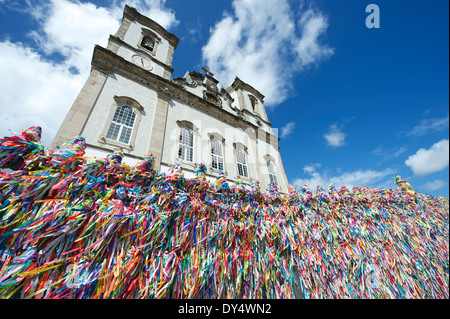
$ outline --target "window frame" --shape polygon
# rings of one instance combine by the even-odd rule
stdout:
[[[158,46],[161,42],[161,38],[155,33],[149,29],[143,28],[141,30],[141,35],[137,44],[137,47],[144,51],[144,52],[149,53],[154,56],[156,55],[157,50]],[[145,37],[151,38],[152,39],[154,43],[153,50],[148,49],[147,47],[142,45],[142,43]]]
[[[208,133],[209,141],[209,151],[210,149],[209,156],[210,161],[208,169],[209,167],[210,172],[214,172],[218,173],[221,171],[226,175],[227,175],[226,162],[226,158],[225,139],[218,133]],[[213,141],[216,140],[219,144],[221,148],[222,156],[221,155],[222,161],[222,169],[213,167],[213,156],[218,156],[212,153],[213,147]]]
[[[220,141],[214,138],[211,142],[211,162],[212,168],[223,171],[224,167],[223,150],[223,149],[222,145]],[[215,145],[217,146],[217,150],[216,151],[221,154],[216,154],[214,153]],[[215,164],[218,167],[214,167]]]
[[[185,127],[180,127],[178,142],[178,149],[177,158],[184,161],[192,163],[194,162],[194,134],[192,130],[192,129]],[[187,134],[185,135],[182,133],[186,132]],[[180,155],[180,152],[184,154]]]
[[[279,184],[277,176],[276,169],[275,160],[270,156],[265,156],[265,159],[268,176],[269,180],[268,179],[268,184],[271,183],[279,187]],[[272,173],[270,169],[270,168],[272,168]],[[272,182],[275,181],[275,183]]]
[[[116,108],[112,119],[109,125],[105,138],[107,140],[126,144],[130,144],[129,143],[131,139],[131,135],[134,129],[134,124],[136,120],[136,113],[131,106],[126,104],[122,104]],[[128,116],[132,116],[132,121],[131,125],[126,124],[128,123],[123,123],[123,116],[129,117]],[[118,128],[115,138],[108,137],[112,128],[112,135],[114,135],[115,128],[119,127]],[[122,122],[115,121],[116,115],[121,116]],[[121,140],[124,134],[128,135],[126,141]],[[122,112],[124,114],[118,114],[118,112],[123,109],[127,109]],[[123,131],[128,128],[130,131],[128,134]],[[128,113],[128,109],[132,113],[129,115],[125,113]],[[113,127],[114,124],[114,129]]]
[[[144,35],[140,44],[141,47],[143,47],[148,50],[152,52],[155,50],[156,41],[155,40],[153,37],[146,35]],[[151,42],[151,46],[148,46],[143,44],[145,39],[149,39]]]
[[[124,96],[113,96],[114,101],[115,102],[111,104],[109,114],[106,120],[102,131],[99,137],[98,142],[102,144],[112,145],[113,146],[118,147],[132,151],[135,147],[135,143],[136,137],[144,108],[137,101],[130,97]],[[108,133],[110,127],[113,122],[114,115],[118,109],[125,105],[131,108],[135,115],[133,126],[132,125],[131,130],[130,137],[127,143],[119,141],[120,135],[122,131],[122,127],[117,135],[117,139],[115,140],[106,137]]]
[[[248,161],[248,148],[244,145],[241,143],[233,143],[234,149],[234,162],[235,160],[236,170],[237,176],[240,176],[243,180],[248,181],[250,181],[250,175]],[[237,155],[238,155],[238,150],[242,152],[245,163],[239,163]],[[247,176],[241,175],[239,169],[239,165],[244,165]]]
[[[250,103],[251,108],[250,109],[252,112],[258,115],[259,115],[259,105],[258,107],[259,101],[254,95],[250,94],[248,96]]]
[[[184,120],[178,120],[176,122],[178,126],[177,134],[176,151],[175,155],[174,162],[178,162],[181,164],[185,164],[194,168],[196,167],[196,160],[197,156],[196,151],[197,136],[198,129],[194,124],[188,121]],[[189,130],[192,134],[192,162],[179,157],[180,146],[180,142],[181,130],[184,128]]]

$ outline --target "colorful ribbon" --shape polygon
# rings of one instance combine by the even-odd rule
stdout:
[[[25,139],[15,137],[0,139],[0,158],[5,163],[21,152],[24,162],[20,170],[0,173],[0,298],[300,298],[448,298],[449,268],[449,203],[447,198],[416,192],[400,177],[396,176],[397,189],[345,188],[338,190],[331,185],[328,192],[319,186],[314,194],[305,186],[298,192],[291,186],[286,194],[280,194],[275,185],[270,185],[269,192],[261,192],[257,181],[246,187],[239,178],[234,185],[229,185],[222,172],[215,183],[207,182],[205,165],[199,165],[194,178],[185,178],[179,165],[175,165],[166,175],[154,170],[154,156],[149,156],[135,166],[122,165],[123,152],[118,151],[104,159],[83,157],[86,146],[83,138],[77,138],[57,150],[45,150],[39,143],[28,149],[10,146],[24,145]]]

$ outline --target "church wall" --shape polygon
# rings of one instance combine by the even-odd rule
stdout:
[[[235,109],[235,110],[232,109],[228,103],[227,100],[222,97],[218,95],[217,95],[221,100],[221,108],[225,111],[234,115],[236,115],[236,109],[240,109],[238,108],[237,98],[232,104],[232,105]],[[203,93],[205,91],[205,87],[201,85],[195,87],[191,87],[187,85],[183,88],[187,91],[201,98],[204,98]]]
[[[183,168],[195,170],[195,165],[191,165],[183,162],[178,159],[178,149],[179,127],[177,122],[182,120],[190,122],[198,129],[194,131],[194,163],[204,163],[208,168],[208,172],[211,173],[210,165],[211,159],[210,138],[207,133],[218,133],[225,139],[224,144],[224,170],[226,177],[234,180],[237,174],[237,170],[233,143],[241,143],[247,147],[247,154],[246,158],[249,177],[259,178],[254,164],[256,162],[255,153],[255,149],[251,142],[249,135],[240,129],[231,127],[220,120],[210,116],[201,111],[177,101],[171,100],[169,104],[166,126],[166,130],[163,148],[162,163],[171,165],[176,162],[181,162]],[[217,171],[212,173],[217,176]]]
[[[236,108],[239,108],[238,102],[238,98],[237,93],[236,91],[230,91],[232,92],[228,92],[231,97],[232,97],[234,101],[233,100],[232,106]]]
[[[257,147],[258,149],[258,155],[259,162],[255,165],[259,165],[259,169],[262,176],[260,179],[261,187],[265,189],[270,181],[268,173],[268,170],[266,162],[268,158],[271,160],[275,167],[275,171],[279,190],[283,190],[287,189],[288,185],[286,184],[284,168],[282,164],[281,158],[279,154],[277,144],[273,144],[274,141],[267,143],[258,139]]]
[[[252,114],[248,114],[248,116],[247,120],[254,125],[258,127],[259,127],[266,132],[272,133],[272,130],[270,126],[256,116]],[[260,125],[258,123],[259,121]]]
[[[259,99],[255,106],[255,111],[253,109],[250,98],[251,93],[250,93],[242,89],[242,99],[243,105],[242,109],[247,109],[250,113],[246,119],[254,125],[259,127],[269,133],[273,133],[270,125],[267,124],[268,120],[267,116],[265,112],[263,112],[264,106]],[[258,120],[262,124],[258,126]]]
[[[141,37],[142,32],[142,28],[149,29],[149,28],[135,21],[131,22],[131,23],[127,33],[126,34],[124,40],[125,42],[133,44],[133,46],[137,48],[137,44],[138,44]],[[152,29],[151,31],[155,33],[161,40],[157,46],[156,51],[154,57],[158,60],[165,63],[169,50],[169,42],[160,34],[156,30]]]
[[[245,119],[257,127],[259,127],[267,132],[272,133],[271,127],[267,123],[261,120],[266,120],[267,122],[267,118],[266,113],[260,110],[265,108],[259,101],[257,107],[258,107],[257,112],[253,112],[250,101],[248,92],[242,90],[236,91],[238,90],[231,90],[229,93],[233,100],[232,106],[237,109],[242,110],[246,110],[251,113],[244,113]],[[226,109],[231,111],[231,113],[236,113],[227,106]],[[258,120],[262,124],[258,126]],[[255,115],[259,115],[260,119]]]
[[[109,127],[108,116],[111,112],[114,112],[117,105],[113,97],[116,96],[127,96],[137,101],[142,106],[144,110],[140,111],[141,117],[135,140],[133,154],[137,156],[141,156],[145,155],[148,149],[149,141],[152,129],[154,113],[157,100],[157,96],[155,92],[139,84],[129,80],[117,74],[113,74],[108,76],[104,86],[94,106],[87,122],[82,132],[82,136],[86,138],[87,143],[96,145],[100,145],[99,139],[102,133]],[[101,143],[112,149],[116,146]],[[124,149],[125,154],[130,151]]]
[[[127,31],[124,37],[123,41],[132,45],[132,46],[137,48],[137,45],[140,39],[141,35],[141,30],[144,26],[134,21],[132,21],[129,26]]]
[[[112,152],[95,148],[89,147],[87,147],[84,156],[93,158],[95,157],[101,159],[108,158],[106,157],[112,153]],[[124,163],[131,166],[136,165],[140,160],[136,158],[124,155],[122,161],[122,163]]]
[[[238,95],[236,91],[230,91],[232,92],[228,92],[232,99],[233,99],[232,106],[234,109],[241,110],[240,104],[239,102]],[[236,113],[234,110],[232,113]]]
[[[185,90],[193,94],[202,98],[203,98],[203,90],[206,89],[202,86],[198,86],[194,87],[185,86]]]
[[[132,60],[132,56],[136,54],[143,54],[139,51],[136,51],[132,50],[127,47],[119,47],[117,54],[127,60],[130,61]],[[164,77],[164,73],[165,71],[164,67],[152,61],[152,68],[148,70],[153,73],[162,77]]]
[[[243,100],[244,104],[242,108],[244,108],[248,110],[253,113],[254,112],[250,101],[249,94],[248,92],[244,91],[243,92]],[[256,107],[257,107],[258,107],[260,103],[258,102]],[[258,115],[258,109],[256,108],[256,112]]]
[[[131,44],[137,48],[137,44],[139,43],[141,37],[142,31],[141,33],[142,28],[149,29],[149,28],[133,20],[130,25],[127,33],[125,34],[124,41]],[[154,57],[161,62],[166,63],[167,58],[169,50],[169,42],[160,34],[156,30],[152,29],[151,31],[158,35],[161,40],[157,46],[156,51]]]
[[[231,108],[228,103],[228,102],[223,99],[222,100],[222,106],[224,110],[234,115],[236,115],[236,111]],[[232,103],[232,105],[233,107],[235,103]]]
[[[208,171],[205,175],[206,180],[207,180],[211,183],[215,183],[217,180],[217,174],[209,172],[209,169]],[[195,174],[194,171],[183,169],[183,176],[187,179],[191,178],[195,178]],[[161,167],[160,172],[168,174],[169,173],[172,166],[164,165],[164,163]],[[235,176],[227,176],[227,181],[230,185],[235,184]],[[248,181],[243,181],[244,183],[248,185]]]

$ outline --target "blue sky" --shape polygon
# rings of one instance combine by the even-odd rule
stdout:
[[[116,32],[125,2],[160,23],[181,40],[174,54],[174,77],[183,76],[186,71],[201,71],[201,67],[208,66],[224,88],[237,76],[252,85],[264,95],[269,118],[281,139],[280,150],[288,179],[298,190],[304,183],[314,189],[318,183],[326,189],[331,182],[337,187],[347,185],[394,188],[393,176],[400,173],[417,191],[442,196],[449,196],[449,94],[449,39],[448,1],[320,0],[310,1],[278,0],[245,0],[223,1],[190,0],[70,1],[12,1],[0,0],[0,89],[0,136],[6,136],[32,125],[41,125],[44,129],[43,144],[48,146],[88,75],[94,44],[105,46],[108,36]],[[366,28],[366,5],[377,4],[380,10],[380,28]]]

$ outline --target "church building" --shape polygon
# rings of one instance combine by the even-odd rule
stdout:
[[[91,65],[91,73],[59,129],[52,143],[52,149],[77,136],[83,136],[87,142],[86,156],[105,157],[119,147],[124,151],[124,163],[132,165],[139,161],[147,154],[154,154],[157,168],[160,172],[166,172],[176,163],[180,164],[186,177],[192,177],[200,162],[207,166],[206,177],[211,181],[215,181],[221,170],[231,184],[239,175],[244,184],[251,184],[251,178],[259,180],[261,190],[266,190],[269,183],[275,183],[280,191],[286,192],[288,184],[278,147],[279,138],[275,136],[265,110],[263,94],[237,77],[227,89],[221,88],[213,73],[206,69],[201,72],[189,71],[182,77],[172,78],[172,61],[179,39],[152,20],[142,15],[133,8],[125,6],[122,22],[116,34],[110,35],[107,47],[95,46]]]

